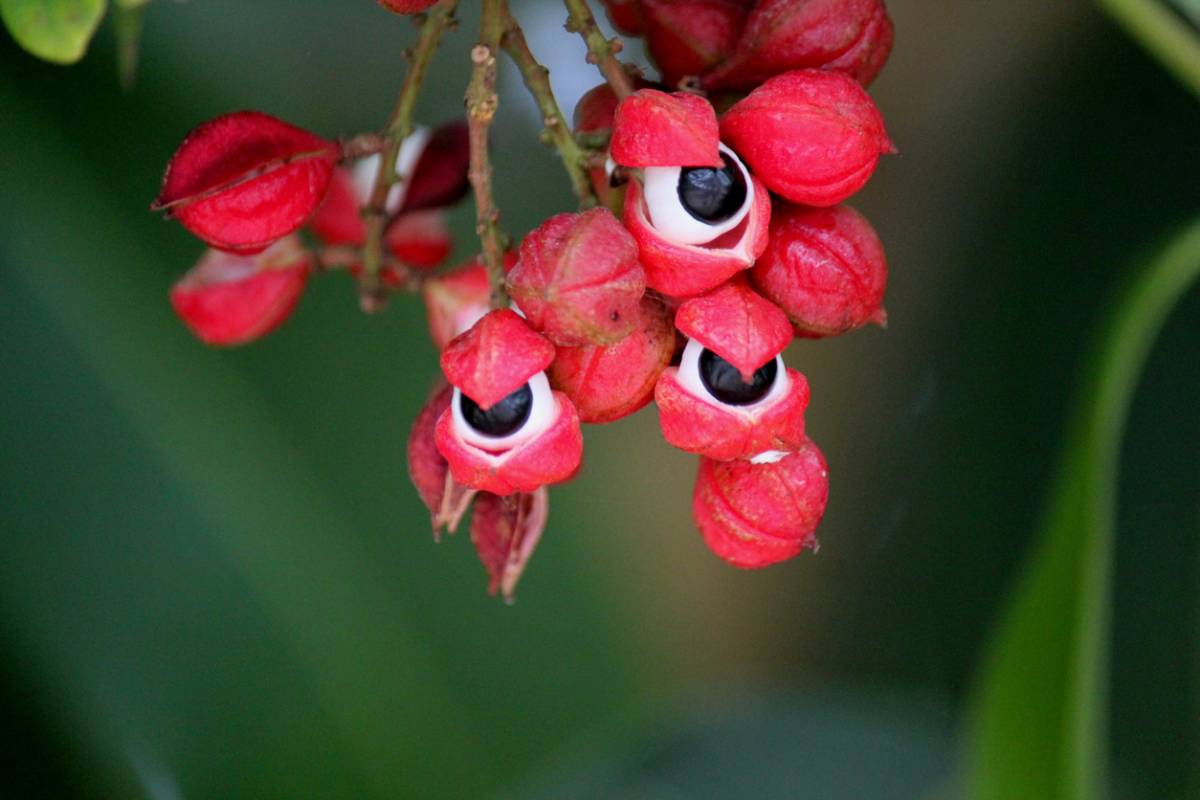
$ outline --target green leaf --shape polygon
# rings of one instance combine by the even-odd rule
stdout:
[[[0,17],[16,41],[30,53],[44,60],[61,64],[73,64],[81,59],[105,12],[105,0],[0,0]]]
[[[1176,0],[1175,10],[1166,3],[1159,0],[1097,0],[1100,4],[1118,24],[1125,28],[1127,33],[1136,40],[1166,69],[1195,94],[1200,95],[1200,33],[1195,26],[1200,18],[1200,4],[1195,0]]]
[[[143,18],[148,0],[116,0],[113,15],[113,22],[117,45],[117,63],[119,79],[122,89],[129,92],[132,88],[135,80],[139,51],[139,45],[143,27]]]
[[[1200,273],[1200,220],[1196,220],[1167,245],[1120,298],[1095,347],[1035,553],[992,642],[975,689],[968,780],[972,798],[1038,798],[1042,800],[1093,800],[1104,795],[1106,784],[1107,675],[1116,479],[1121,437],[1129,405],[1150,346],[1173,304]]]

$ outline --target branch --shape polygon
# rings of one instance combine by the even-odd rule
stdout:
[[[509,302],[505,286],[502,237],[498,224],[499,212],[494,203],[491,185],[492,169],[488,153],[489,130],[498,106],[496,90],[496,57],[504,31],[504,0],[482,0],[480,39],[470,52],[474,70],[465,96],[468,115],[470,155],[469,178],[474,191],[476,206],[476,229],[481,241],[483,260],[488,273],[491,290],[490,304],[492,308],[506,308]]]
[[[386,219],[386,201],[390,188],[396,180],[395,163],[402,141],[412,133],[412,117],[417,97],[432,57],[444,32],[452,25],[458,0],[440,0],[425,16],[411,56],[411,62],[384,135],[385,143],[369,202],[363,211],[365,231],[363,273],[360,282],[360,291],[364,308],[377,307],[380,291],[380,273],[383,230]]]
[[[503,9],[505,30],[502,39],[502,46],[519,68],[526,86],[536,102],[543,119],[545,130],[551,141],[557,149],[582,208],[589,208],[595,205],[596,199],[588,176],[584,167],[585,153],[576,140],[559,107],[549,80],[549,70],[537,61],[529,48],[521,26],[511,13],[505,0]]]
[[[632,84],[622,64],[615,56],[623,47],[619,39],[607,40],[600,30],[589,7],[587,0],[563,0],[569,14],[567,30],[579,33],[584,39],[589,49],[588,62],[596,65],[619,101],[632,93]]]

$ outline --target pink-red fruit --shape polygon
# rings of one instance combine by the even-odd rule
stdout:
[[[253,254],[302,226],[321,201],[328,186],[339,154],[338,145],[261,112],[241,111],[210,120],[190,132],[167,165],[160,194],[151,207],[178,219],[186,228],[216,249]]]
[[[438,0],[378,0],[379,4],[392,11],[399,14],[412,14],[424,11],[433,6]]]
[[[770,77],[795,69],[818,68],[845,73],[866,86],[879,74],[891,52],[894,28],[882,0],[761,0],[751,9],[731,57],[703,78],[708,89],[749,90]]]
[[[816,206],[834,206],[859,190],[869,180],[881,154],[895,152],[875,104],[858,83],[841,73],[812,70],[801,70],[780,75],[767,81],[730,109],[721,120],[721,135],[773,192],[795,203]]]
[[[611,422],[632,414],[649,403],[653,396],[656,382],[672,358],[675,348],[675,333],[668,310],[658,298],[644,297],[640,304],[632,333],[614,344],[607,346],[559,347],[547,374],[552,386],[567,395],[575,406],[582,422],[595,424]]]
[[[488,592],[493,595],[500,593],[506,602],[512,602],[517,584],[545,528],[548,515],[548,491],[544,486],[530,493],[520,493],[503,498],[486,492],[478,495],[472,512],[471,539],[489,577]]]
[[[506,308],[489,312],[469,330],[450,342],[440,357],[443,372],[457,390],[450,406],[438,420],[435,436],[437,448],[448,463],[455,481],[465,486],[503,496],[521,492],[531,492],[541,486],[570,479],[578,469],[583,452],[579,418],[569,398],[551,390],[544,372],[554,358],[555,348],[548,340],[531,330],[522,318]],[[489,427],[499,417],[492,417],[493,409],[510,425]]]
[[[806,548],[816,548],[815,532],[824,513],[828,497],[828,469],[823,455],[810,439],[798,451],[773,462],[758,464],[746,461],[719,462],[708,459],[701,460],[693,497],[694,519],[707,545],[718,557],[735,566],[747,569],[761,568],[792,558]]]
[[[444,527],[454,533],[475,492],[455,482],[449,472],[447,461],[438,451],[435,440],[436,422],[449,407],[453,394],[453,387],[439,380],[413,424],[407,445],[407,461],[410,478],[421,500],[430,511],[431,525],[436,538]]]
[[[728,56],[738,38],[747,10],[735,0],[642,0],[641,6],[644,18],[646,46],[662,74],[663,82],[670,86],[676,86],[682,79],[701,75]]]
[[[526,236],[520,246],[519,259],[507,278],[508,292],[533,328],[559,346],[609,345],[621,340],[634,329],[639,304],[646,288],[645,272],[639,262],[637,243],[608,209],[595,208],[581,213],[565,213],[554,216]]]
[[[610,146],[611,157],[616,164],[627,167],[681,166],[696,167],[705,166],[720,167],[722,162],[719,150],[720,137],[715,111],[708,101],[699,96],[681,92],[670,94],[654,89],[641,89],[622,100],[616,109]]]
[[[287,237],[261,253],[250,256],[210,249],[170,290],[170,301],[177,315],[201,341],[214,346],[230,346],[248,343],[265,335],[280,325],[293,311],[305,287],[312,268],[312,259],[295,237]]]
[[[778,204],[773,212],[768,247],[751,271],[751,278],[757,288],[787,313],[798,335],[813,338],[837,335],[870,323],[883,324],[887,317],[882,305],[887,279],[887,265],[883,246],[871,225],[860,213],[846,206],[827,208],[808,208]]]

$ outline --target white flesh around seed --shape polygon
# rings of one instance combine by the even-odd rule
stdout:
[[[682,354],[677,376],[678,383],[687,391],[700,400],[728,411],[735,412],[752,417],[773,404],[787,393],[790,383],[781,354],[775,356],[777,368],[775,380],[765,396],[755,403],[744,405],[731,405],[723,402],[712,394],[705,385],[700,374],[700,358],[705,348],[701,343],[690,338]]]
[[[555,421],[558,411],[557,402],[553,395],[545,372],[539,372],[528,380],[532,395],[530,414],[521,428],[503,437],[490,436],[475,429],[466,421],[461,408],[462,391],[455,386],[451,404],[453,423],[456,432],[462,441],[479,449],[494,457],[511,451],[545,432]]]
[[[643,169],[643,197],[649,222],[664,238],[679,244],[697,245],[707,243],[738,226],[747,215],[754,201],[755,191],[749,172],[739,158],[725,144],[719,144],[720,150],[728,161],[734,164],[741,173],[745,183],[746,195],[741,207],[727,220],[714,224],[705,222],[695,217],[684,207],[678,191],[679,181],[683,167],[647,167]]]
[[[759,465],[776,463],[791,454],[785,451],[775,450],[767,450],[752,457],[748,460],[754,464]]]
[[[397,179],[390,188],[385,205],[387,214],[395,214],[403,205],[407,191],[410,177],[432,136],[432,130],[426,127],[417,127],[411,135],[402,141],[396,160],[395,172]],[[352,180],[359,205],[364,207],[369,201],[379,167],[380,154],[374,154],[356,161],[352,169]]]

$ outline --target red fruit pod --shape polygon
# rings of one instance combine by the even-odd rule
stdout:
[[[608,209],[595,208],[581,213],[564,213],[552,217],[525,237],[520,246],[518,261],[507,277],[508,292],[531,326],[558,346],[609,345],[621,340],[631,332],[636,322],[638,307],[646,287],[645,271],[639,262],[637,243]]]
[[[642,6],[647,49],[661,72],[665,84],[676,87],[685,78],[702,75],[730,55],[737,40],[747,13],[743,5],[733,0],[642,0]]]
[[[436,538],[445,527],[453,534],[466,511],[475,492],[456,483],[449,471],[448,464],[436,447],[435,436],[436,424],[442,413],[448,409],[453,395],[453,387],[440,380],[414,421],[407,444],[407,459],[409,476],[423,503],[430,511],[432,528]]]
[[[882,306],[887,279],[887,265],[883,246],[871,225],[860,213],[846,206],[821,209],[778,204],[773,211],[768,247],[751,271],[751,278],[757,288],[787,314],[798,335],[813,338],[838,335],[870,323],[885,324],[887,315]]]
[[[357,185],[350,170],[340,167],[334,170],[326,195],[310,219],[309,226],[313,233],[327,245],[361,245],[364,239],[364,227],[361,214],[363,199],[359,197]]]
[[[436,4],[437,0],[378,0],[379,4],[389,10],[399,14],[412,14],[424,11]]]
[[[780,354],[793,337],[785,314],[740,282],[727,285],[706,296],[687,301],[676,312],[675,325],[688,339],[678,367],[665,370],[657,383],[655,393],[664,439],[677,448],[718,460],[755,458],[769,452],[794,450],[804,442],[804,415],[809,399],[808,381],[797,371],[785,368]]]
[[[299,228],[317,208],[328,186],[339,154],[338,145],[261,112],[241,111],[210,120],[190,132],[167,165],[160,194],[151,207],[179,220],[187,229],[217,249],[249,254],[259,252],[275,241]]]
[[[720,135],[715,111],[707,100],[696,95],[680,92],[670,94],[654,89],[639,89],[621,101],[615,111],[610,152],[615,163],[625,167],[685,166],[690,167],[722,167],[723,163],[719,150]]]
[[[493,595],[500,593],[507,604],[513,602],[517,584],[544,531],[548,516],[549,503],[548,490],[542,487],[532,492],[501,497],[488,493],[479,494],[474,505],[471,526],[471,539],[489,577],[488,592]]]
[[[638,244],[639,258],[646,272],[647,286],[669,297],[689,297],[709,291],[752,265],[766,247],[771,211],[770,195],[764,183],[749,172],[733,153],[722,145],[721,151],[741,174],[746,189],[744,199],[735,213],[713,223],[692,214],[683,204],[683,196],[678,190],[682,174],[681,168],[646,168],[641,178],[629,181],[622,220]]]
[[[436,429],[436,443],[458,483],[502,496],[520,492],[530,492],[540,486],[569,479],[578,469],[582,455],[582,440],[577,413],[567,396],[551,390],[544,371],[554,358],[554,347],[549,341],[532,331],[516,313],[505,309],[490,312],[465,333],[453,340],[441,354],[442,370],[456,389],[450,408],[442,414]]]
[[[801,70],[782,74],[769,80],[732,107],[721,120],[721,135],[773,192],[795,203],[816,206],[834,206],[859,190],[872,175],[881,154],[895,152],[875,104],[859,84],[844,74],[817,70]]]
[[[409,176],[406,185],[403,203],[399,210],[405,212],[428,208],[438,208],[452,205],[465,196],[470,187],[468,175],[469,161],[469,135],[467,121],[459,119],[446,123],[433,130],[426,138],[413,164],[410,172],[406,170],[403,158],[398,158],[397,174]]]
[[[444,212],[440,209],[425,209],[400,214],[384,233],[384,244],[392,255],[407,266],[417,270],[430,270],[442,264],[449,255],[453,247],[453,240]]]
[[[828,498],[828,469],[823,455],[812,440],[806,440],[800,449],[777,460],[758,463],[743,461],[720,462],[701,458],[693,496],[693,517],[706,543],[716,555],[732,565],[746,569],[761,568],[795,557],[805,548],[816,549],[817,543],[815,532],[824,514]]]
[[[630,415],[647,405],[653,397],[657,380],[669,363],[675,351],[675,333],[668,310],[658,298],[646,297],[641,301],[634,331],[614,345],[605,346],[559,347],[547,374],[552,386],[566,395],[575,406],[582,422],[596,424],[612,422]]]
[[[490,285],[486,269],[477,258],[446,273],[426,278],[422,284],[422,297],[425,304],[431,337],[436,347],[441,351],[453,339],[468,330],[489,311]],[[505,253],[505,269],[510,269],[516,262],[517,256],[514,250]]]
[[[763,0],[754,6],[747,17],[739,39],[730,58],[704,77],[703,84],[710,90],[749,90],[773,76],[795,69],[818,68],[847,74],[865,86],[870,84],[882,69],[891,51],[893,40],[893,26],[882,0]]]
[[[214,346],[230,346],[244,344],[262,337],[280,325],[293,311],[305,287],[312,268],[311,257],[295,237],[287,237],[261,253],[250,256],[210,249],[170,290],[170,301],[177,315],[201,341]]]
[[[606,8],[610,20],[619,33],[630,36],[641,36],[643,31],[641,0],[601,0]]]

